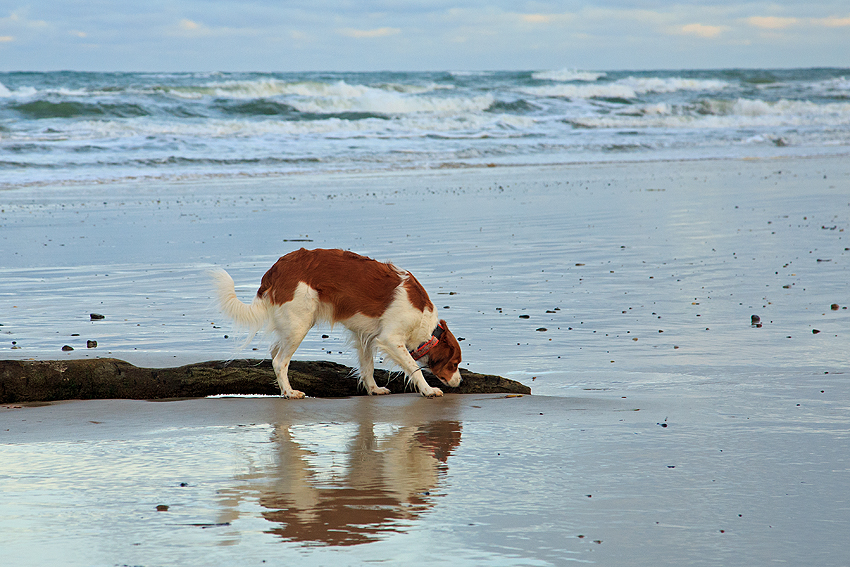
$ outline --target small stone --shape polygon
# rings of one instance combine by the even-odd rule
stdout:
[[[97,341],[93,340],[87,340],[86,344],[87,348],[96,348],[97,346]]]
[[[101,314],[97,313],[90,313],[90,318],[92,321],[97,320],[101,320],[105,319],[105,316]]]
[[[752,315],[751,318],[751,324],[754,325],[760,323],[760,317],[757,315]]]
[[[520,315],[519,318],[524,319],[528,319],[531,317],[528,315]]]
[[[72,351],[75,349],[69,345],[64,345],[61,350],[64,351]]]
[[[168,511],[169,507],[168,505],[161,504],[156,506],[156,510],[159,512],[161,512]]]
[[[542,327],[541,328],[537,328],[536,331],[541,332],[545,332],[549,329]]]
[[[812,332],[814,334],[819,334],[821,331],[817,329],[813,329]]]
[[[830,309],[835,311],[839,310],[840,305],[834,303],[832,305],[831,303]]]

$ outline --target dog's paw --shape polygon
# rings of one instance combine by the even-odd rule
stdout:
[[[437,388],[429,388],[421,392],[423,396],[430,398],[438,397],[442,397],[443,393],[441,389]]]
[[[292,391],[282,393],[282,397],[288,399],[301,399],[305,397],[304,392],[296,390],[290,390]]]
[[[385,395],[390,394],[390,390],[388,388],[375,386],[375,387],[369,389],[368,393],[371,395]]]

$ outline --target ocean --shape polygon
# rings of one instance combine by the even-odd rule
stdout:
[[[568,69],[549,71],[488,72],[270,73],[156,73],[0,72],[0,188],[147,179],[161,180],[214,177],[279,175],[302,172],[324,173],[622,161],[710,159],[734,157],[819,156],[850,154],[850,69],[829,69],[600,72]]]

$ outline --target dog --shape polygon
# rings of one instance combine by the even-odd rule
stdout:
[[[263,328],[270,328],[277,337],[271,348],[273,366],[283,398],[304,398],[304,393],[291,387],[288,377],[289,361],[309,330],[319,322],[343,324],[350,332],[359,355],[359,382],[370,395],[388,394],[389,390],[376,384],[373,374],[376,349],[404,371],[408,385],[411,381],[422,395],[430,398],[444,395],[441,389],[429,386],[417,361],[421,361],[445,386],[456,387],[462,382],[458,366],[461,361],[460,345],[444,320],[439,319],[435,308],[424,288],[411,273],[352,252],[335,249],[301,249],[284,255],[266,272],[251,305],[237,299],[233,278],[223,269],[212,273],[221,310],[238,325],[250,329],[249,341]]]

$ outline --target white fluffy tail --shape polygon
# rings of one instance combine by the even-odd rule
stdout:
[[[247,346],[258,332],[266,326],[268,313],[268,304],[266,300],[255,296],[251,304],[243,303],[236,295],[234,282],[230,275],[223,269],[218,269],[210,273],[221,311],[238,326],[247,328],[250,333],[242,347]]]

